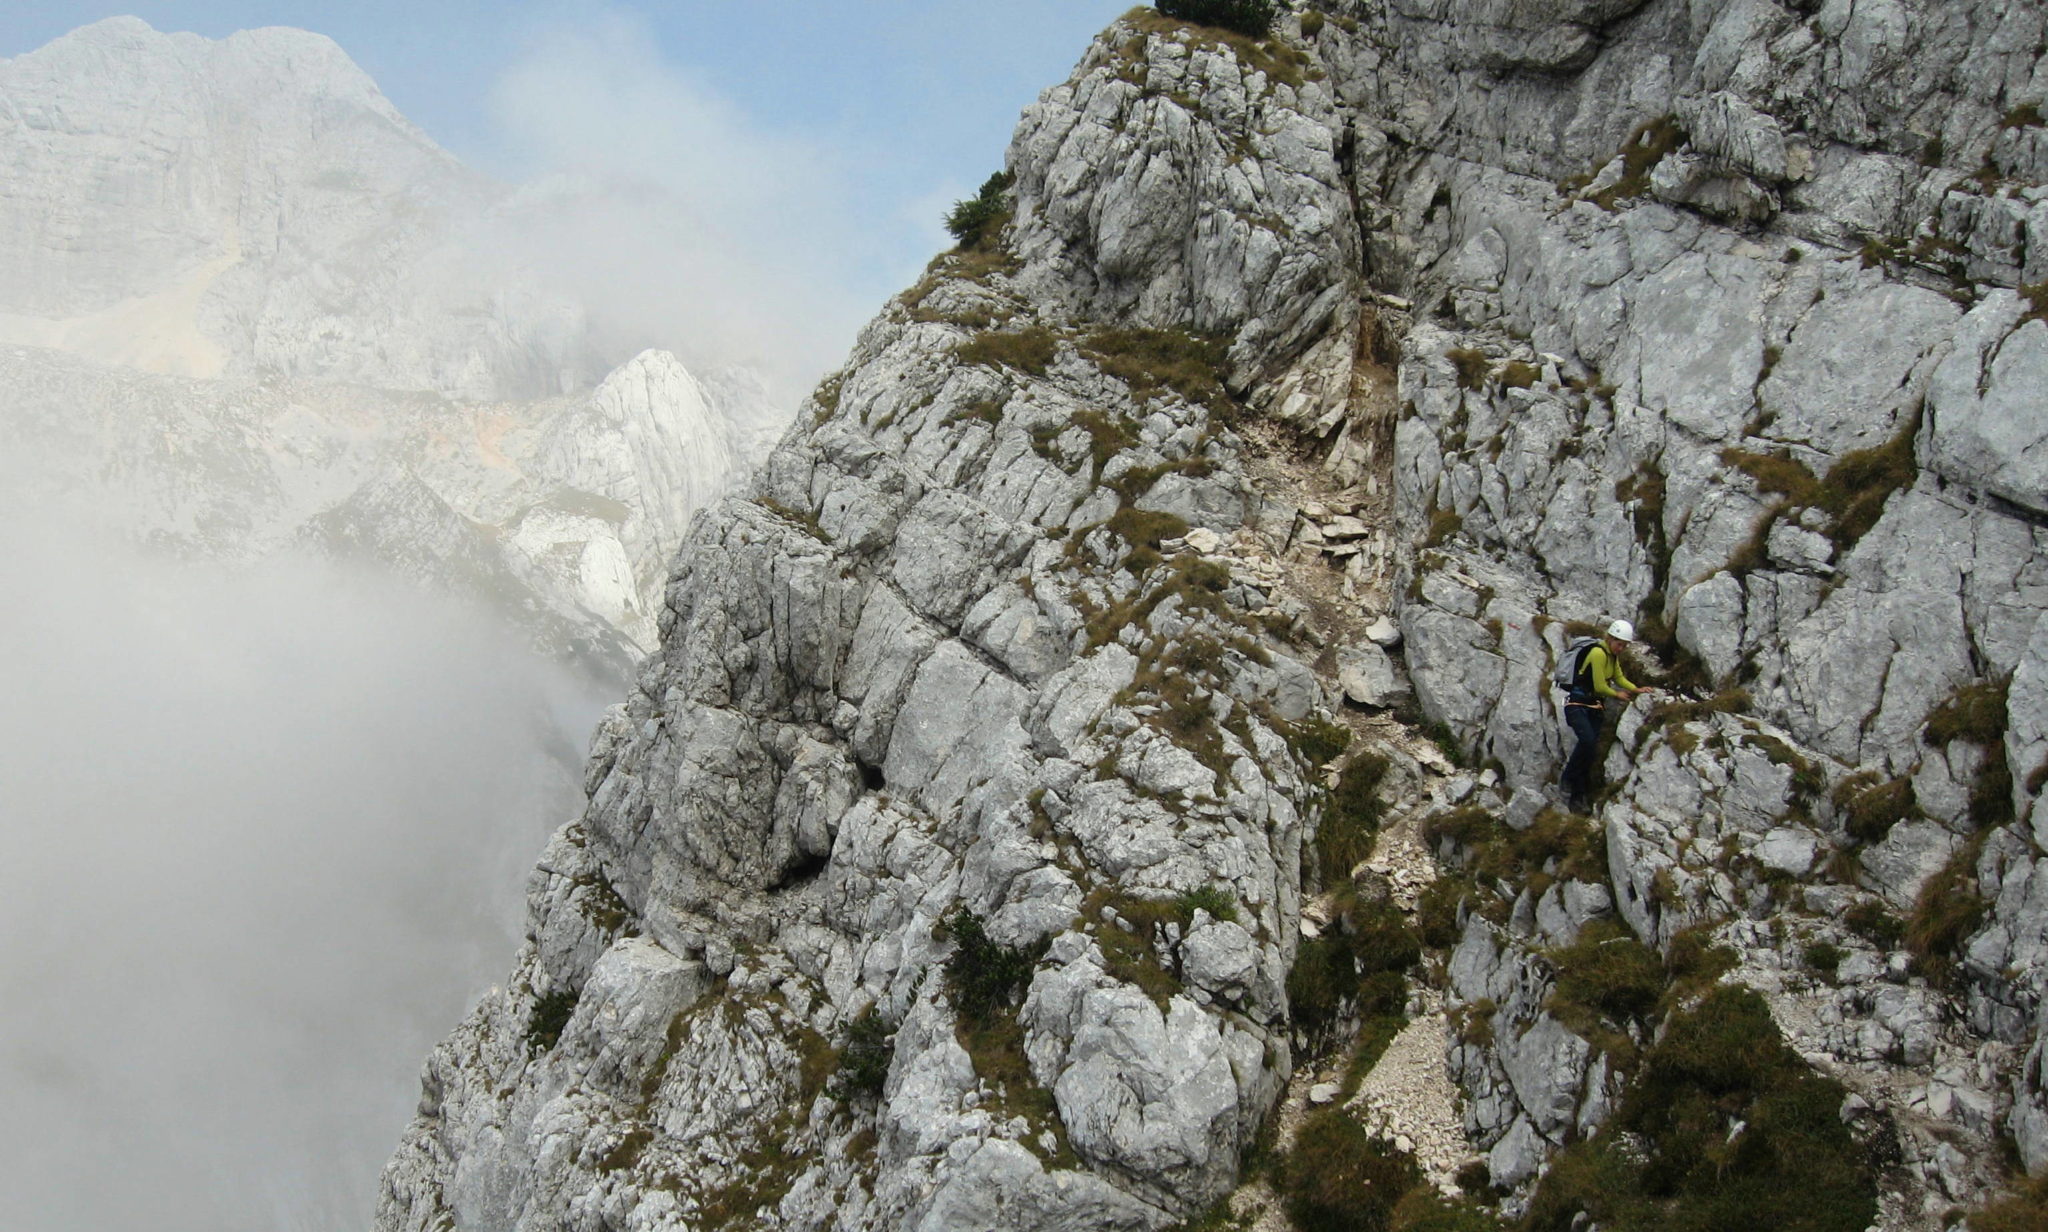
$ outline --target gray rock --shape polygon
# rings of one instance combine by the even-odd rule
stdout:
[[[1342,647],[1338,652],[1339,684],[1350,701],[1373,707],[1385,707],[1406,693],[1386,652],[1375,643],[1367,642],[1362,644]]]

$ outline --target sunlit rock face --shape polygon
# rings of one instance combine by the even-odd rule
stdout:
[[[762,425],[777,421],[761,383],[735,370],[704,384],[667,351],[609,361],[592,342],[581,307],[532,286],[492,220],[509,191],[464,168],[407,122],[331,40],[301,31],[269,28],[213,41],[118,17],[0,65],[0,423],[10,440],[7,480],[39,495],[75,497],[137,536],[173,551],[236,559],[293,547],[363,557],[500,609],[530,630],[538,646],[620,678],[654,641],[662,584],[686,520],[766,451]]]
[[[1886,1166],[1870,1181],[1873,1223],[1931,1228],[1996,1187],[2003,1134],[2036,1171],[2048,1162],[2042,1059],[2048,592],[2041,474],[2042,244],[2041,7],[1999,3],[1401,3],[1295,12],[1257,49],[1139,11],[1114,25],[1023,118],[1010,149],[1013,215],[991,250],[953,255],[877,316],[749,490],[693,524],[669,589],[662,647],[596,739],[584,816],[562,831],[531,881],[529,935],[509,978],[429,1060],[420,1114],[386,1173],[380,1228],[1167,1228],[1228,1194],[1300,1046],[1286,984],[1304,929],[1304,849],[1325,819],[1322,786],[1298,739],[1340,664],[1371,657],[1284,636],[1297,602],[1262,562],[1345,540],[1344,587],[1388,672],[1362,695],[1405,689],[1488,773],[1409,775],[1392,810],[1428,817],[1461,805],[1515,833],[1537,824],[1564,750],[1551,670],[1572,622],[1632,618],[1697,700],[1620,722],[1584,861],[1552,859],[1473,888],[1434,990],[1475,1029],[1447,1035],[1470,1154],[1519,1211],[1561,1149],[1599,1135],[1628,1097],[1625,1050],[1559,1005],[1556,956],[1591,926],[1669,957],[1718,945],[1797,1055],[1846,1089],[1838,1115]],[[975,1021],[946,966],[960,909],[1037,958],[1000,1032]],[[1261,434],[1293,440],[1360,518],[1294,504],[1257,464]],[[895,1034],[880,1090],[834,1099],[829,1052],[869,1013]],[[1231,395],[1131,358],[1165,332]]]

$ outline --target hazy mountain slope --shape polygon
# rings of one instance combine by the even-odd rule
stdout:
[[[421,581],[487,599],[532,628],[541,645],[622,674],[651,641],[662,581],[685,520],[761,453],[760,424],[775,419],[762,386],[737,373],[708,389],[667,352],[648,352],[609,372],[577,305],[540,292],[495,216],[511,193],[461,166],[403,119],[331,40],[298,30],[260,29],[217,40],[158,33],[131,17],[91,25],[0,66],[0,340],[0,417],[15,448],[9,479],[26,491],[76,497],[138,536],[182,551],[241,560],[291,544],[343,549],[395,564]]]

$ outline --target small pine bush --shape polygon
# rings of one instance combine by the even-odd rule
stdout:
[[[536,1054],[552,1050],[559,1041],[580,999],[578,991],[564,988],[539,997],[531,1010],[526,1037],[529,1051]]]
[[[1009,212],[1005,197],[1013,182],[1013,176],[1007,171],[999,171],[986,180],[975,197],[956,202],[944,224],[963,250],[977,248],[998,229]]]
[[[838,1053],[838,1082],[834,1093],[843,1099],[879,1097],[883,1089],[894,1055],[893,1031],[874,1009],[870,1009],[846,1024],[846,1041]]]
[[[986,1022],[998,1009],[1007,1009],[1030,981],[1034,968],[1046,948],[1045,943],[1023,948],[1000,945],[989,938],[980,919],[963,909],[947,920],[947,929],[956,947],[946,962],[945,972],[961,1015],[974,1022]]]
[[[1155,6],[1160,13],[1168,17],[1229,30],[1255,38],[1262,38],[1269,33],[1277,12],[1271,0],[1161,0]]]

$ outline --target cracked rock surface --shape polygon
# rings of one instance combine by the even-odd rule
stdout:
[[[1756,992],[1793,1056],[1845,1090],[1840,1119],[1872,1153],[1878,1227],[1936,1228],[2001,1185],[2000,1136],[2036,1171],[2048,1161],[2042,1061],[2048,553],[2041,214],[2044,8],[2012,1],[1399,3],[1291,12],[1257,45],[1134,12],[1024,115],[1010,152],[1014,214],[994,244],[949,255],[879,315],[744,497],[699,520],[675,565],[657,652],[595,741],[587,811],[560,834],[533,880],[530,939],[511,976],[430,1060],[420,1115],[386,1174],[380,1228],[1167,1228],[1223,1199],[1294,1068],[1286,979],[1304,930],[1304,858],[1327,799],[1303,738],[1331,708],[1412,704],[1480,773],[1417,745],[1398,776],[1404,822],[1360,869],[1411,913],[1437,901],[1416,850],[1473,886],[1360,1107],[1438,1182],[1476,1157],[1517,1213],[1559,1156],[1621,1114],[1650,1008],[1602,1018],[1565,986],[1576,947],[1613,945]],[[1563,819],[1547,796],[1566,749],[1551,668],[1575,627],[1623,616],[1644,630],[1641,671],[1670,688],[1616,722],[1596,819]],[[1035,958],[1014,1009],[977,1025],[945,970],[962,908]],[[828,1056],[871,1013],[895,1039],[879,1093],[835,1099]],[[1280,436],[1335,499],[1282,488],[1262,444]],[[1356,618],[1333,645],[1299,635],[1303,617],[1342,608]]]

